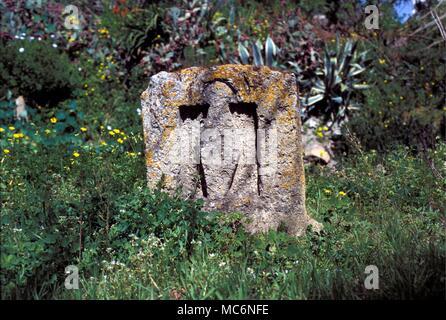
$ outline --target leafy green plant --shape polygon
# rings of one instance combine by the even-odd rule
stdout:
[[[440,33],[432,32],[425,38],[419,38],[409,37],[407,43],[401,46],[389,46],[380,39],[369,39],[368,54],[373,60],[363,78],[371,86],[365,93],[361,108],[347,125],[349,131],[355,134],[364,148],[386,152],[401,144],[412,147],[416,145],[418,150],[424,152],[428,149],[435,147],[438,141],[444,140],[446,132],[445,103],[446,88],[445,83],[444,61],[443,48],[438,44],[442,41]],[[421,21],[414,21],[405,32],[409,34],[417,30],[431,16],[427,16]]]
[[[324,53],[323,66],[316,70],[316,77],[313,82],[310,92],[303,100],[306,115],[311,116],[313,115],[325,117],[325,121],[330,120],[332,124],[339,122],[350,115],[352,111],[359,108],[352,97],[357,90],[369,88],[366,84],[362,83],[359,75],[366,70],[364,65],[366,57],[366,52],[358,53],[357,48],[357,43],[348,39],[342,48],[338,36],[335,51],[331,53],[326,46]]]
[[[78,71],[70,61],[67,55],[62,53],[48,41],[40,41],[16,40],[18,41],[0,42],[0,97],[6,97],[8,89],[12,91],[14,96],[23,95],[29,104],[49,105],[53,105],[60,101],[69,98],[78,85],[79,81]]]
[[[162,13],[158,5],[152,5],[148,7],[143,7],[135,1],[134,5],[130,2],[122,5],[125,7],[117,9],[116,5],[113,9],[107,9],[101,23],[102,29],[98,30],[107,36],[110,32],[111,41],[114,47],[117,47],[123,63],[126,65],[127,72],[141,60],[146,50],[165,36],[160,24],[160,16]]]
[[[265,65],[270,67],[277,66],[277,62],[273,60],[275,55],[276,56],[278,52],[278,48],[270,37],[268,36],[266,40],[264,45],[258,40],[251,45],[253,60],[254,65],[259,66]],[[238,47],[238,51],[240,59],[242,64],[249,64],[250,56],[249,52],[243,44],[239,41]],[[264,48],[264,55],[265,59],[262,58],[262,52]]]

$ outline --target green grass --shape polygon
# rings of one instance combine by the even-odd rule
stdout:
[[[251,237],[240,226],[241,214],[201,213],[199,203],[190,203],[155,190],[145,189],[144,165],[141,158],[130,157],[120,151],[84,154],[74,161],[53,148],[50,155],[42,150],[29,159],[24,152],[4,157],[1,162],[2,186],[2,298],[109,299],[306,299],[443,298],[445,282],[444,184],[434,177],[424,161],[402,148],[381,158],[373,152],[344,161],[337,172],[318,167],[307,167],[307,207],[311,216],[325,225],[320,235],[310,231],[303,237],[293,238],[279,231]],[[80,266],[80,290],[66,290],[63,285],[65,265]],[[365,290],[364,285],[366,265],[377,265],[380,273],[380,290]],[[446,146],[442,144],[431,156],[443,176]]]
[[[172,258],[170,249],[165,249],[170,239],[164,239],[159,242],[132,244],[142,257],[131,256],[116,266],[106,262],[100,273],[94,275],[96,279],[82,278],[82,289],[75,293],[75,297],[109,299],[135,298],[144,299],[180,297],[190,299],[243,299],[258,298],[262,299],[355,298],[413,298],[442,297],[444,293],[444,206],[444,197],[440,181],[436,181],[422,161],[411,156],[407,150],[401,149],[380,161],[373,152],[347,164],[338,172],[316,169],[308,174],[308,207],[311,215],[324,223],[324,231],[319,235],[310,232],[300,239],[289,238],[286,234],[274,232],[266,235],[249,236],[240,230],[226,234],[221,226],[213,226],[212,232],[225,234],[221,237],[217,235],[217,244],[204,241],[200,244],[194,244],[193,254]],[[363,289],[365,267],[372,264],[377,265],[380,271],[380,289],[374,292]],[[62,291],[60,297],[73,297],[72,292]],[[443,147],[436,156],[445,156]],[[338,195],[342,190],[347,196]]]

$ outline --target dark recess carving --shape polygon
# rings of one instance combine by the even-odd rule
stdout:
[[[179,107],[179,116],[183,124],[187,119],[194,120],[207,118],[209,109],[209,104],[203,104],[201,105],[184,105]],[[202,193],[205,198],[209,197],[208,196],[207,185],[203,166],[201,158],[201,152],[200,155],[200,163],[196,165],[199,177]]]
[[[254,103],[230,103],[229,106],[230,112],[233,113],[244,114],[253,119],[255,135],[255,151],[256,155],[257,177],[257,187],[258,195],[260,195],[262,182],[261,183],[260,170],[260,164],[258,156],[258,133],[259,121],[257,111],[257,105]],[[235,171],[232,178],[234,180]],[[232,186],[232,180],[231,183]]]
[[[199,118],[200,115],[202,115],[202,118],[207,118],[209,108],[209,104],[203,104],[201,105],[184,105],[179,107],[179,114],[182,121],[183,122],[187,119],[195,120]]]

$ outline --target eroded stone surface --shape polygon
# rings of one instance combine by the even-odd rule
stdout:
[[[261,232],[283,226],[290,234],[301,235],[309,223],[317,230],[321,226],[305,213],[305,181],[302,157],[301,124],[298,110],[297,93],[294,75],[260,67],[237,65],[224,65],[210,68],[193,67],[172,73],[161,72],[151,77],[148,89],[141,94],[146,151],[147,175],[149,187],[155,187],[161,179],[165,189],[173,193],[180,188],[186,198],[204,198],[205,210],[236,211],[245,213],[249,218],[248,229],[252,232]]]

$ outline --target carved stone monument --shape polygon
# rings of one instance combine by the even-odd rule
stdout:
[[[295,77],[292,73],[284,73],[264,67],[240,65],[223,65],[209,68],[194,67],[171,73],[161,72],[151,77],[148,89],[141,94],[144,131],[146,147],[147,179],[150,187],[156,187],[160,182],[168,192],[181,191],[185,198],[202,198],[205,204],[203,209],[230,212],[243,212],[248,218],[247,229],[251,232],[261,232],[280,227],[295,235],[301,235],[310,223],[317,231],[321,225],[307,215],[305,207],[305,180],[302,156],[301,126]]]

